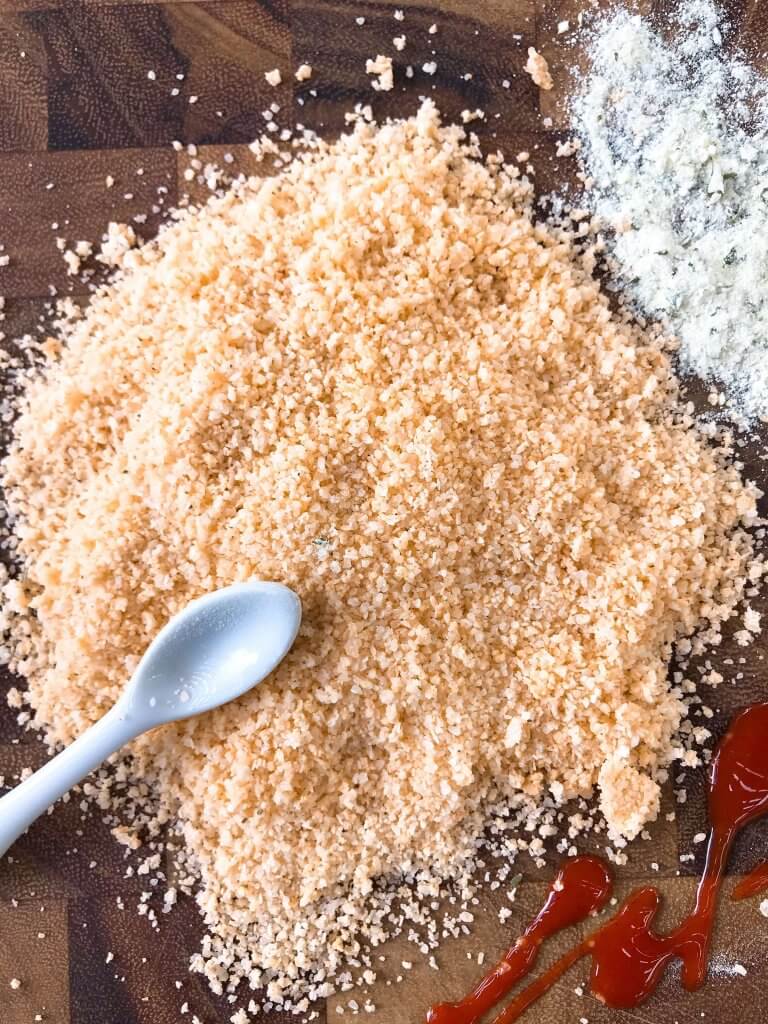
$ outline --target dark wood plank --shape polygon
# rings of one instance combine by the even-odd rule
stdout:
[[[261,112],[273,102],[281,106],[283,123],[289,123],[293,92],[289,9],[286,0],[271,0],[256,4],[246,0],[223,0],[219,2],[167,6],[163,13],[175,49],[185,55],[188,67],[185,83],[189,94],[200,97],[194,105],[187,104],[180,138],[185,141],[206,144],[229,143],[249,143],[265,129]],[[265,80],[265,73],[276,67],[281,71],[282,83],[275,88]]]
[[[20,899],[15,906],[9,902],[0,902],[0,1005],[3,1009],[3,1020],[32,1022],[38,1019],[67,1023],[70,1019],[68,914],[66,900],[40,896]]]
[[[174,77],[189,70],[185,56],[176,50],[164,23],[162,8],[156,6],[122,7],[85,7],[76,5],[24,14],[25,21],[38,35],[47,54],[48,74],[49,144],[51,149],[75,149],[153,146],[168,143],[181,133],[188,99],[186,90],[173,100],[169,90],[179,84]],[[159,71],[158,81],[151,81],[147,76],[150,71]]]
[[[281,64],[289,81],[290,40],[286,4],[280,0],[255,6],[245,0],[222,0],[224,2],[98,6],[67,5],[58,9],[27,12],[22,17],[45,51],[48,68],[49,148],[54,149],[82,149],[159,146],[183,137],[186,141],[249,141],[260,127],[258,113],[274,96],[274,91],[264,78],[264,72]],[[284,103],[290,99],[290,87],[278,90]]]
[[[197,3],[199,0],[0,0],[0,14],[8,12],[52,10],[66,9],[76,3],[83,7],[136,6],[161,6],[166,4]]]
[[[2,221],[2,240],[10,259],[9,266],[0,269],[0,294],[11,297],[48,296],[51,284],[61,293],[74,288],[55,240],[59,236],[71,241],[82,239],[98,241],[111,220],[131,222],[141,237],[152,237],[161,219],[160,213],[151,213],[152,206],[161,202],[167,208],[176,202],[175,152],[169,147],[162,150],[150,149],[80,152],[0,154],[0,217]],[[132,218],[146,215],[146,222],[138,224]],[[108,176],[114,177],[114,184],[108,188]],[[166,194],[158,193],[159,188],[167,189]]]
[[[15,150],[46,150],[48,142],[47,73],[44,48],[37,34],[29,28],[20,16],[10,13],[0,15],[0,68],[2,72],[2,87],[0,91],[0,152]]]

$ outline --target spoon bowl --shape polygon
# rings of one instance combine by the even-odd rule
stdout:
[[[223,588],[191,602],[162,629],[146,651],[123,694],[114,706],[79,738],[12,791],[0,799],[0,856],[58,798],[126,743],[151,728],[208,711],[243,695],[278,666],[295,640],[301,620],[301,601],[290,589],[278,583],[251,581]]]
[[[145,728],[197,715],[240,697],[276,668],[294,643],[301,620],[301,603],[296,594],[286,586],[275,582],[250,581],[229,586],[192,601],[161,630],[145,652],[118,705],[124,714],[146,723]]]

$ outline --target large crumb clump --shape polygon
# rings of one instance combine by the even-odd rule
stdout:
[[[532,80],[541,90],[546,91],[552,90],[554,85],[547,60],[533,47],[529,47],[527,60],[524,66],[524,71],[529,74]]]
[[[394,84],[393,62],[391,57],[378,54],[375,60],[371,59],[366,60],[366,65],[365,69],[367,74],[377,76],[372,83],[373,89],[377,91],[392,91]]]
[[[714,633],[739,599],[752,548],[740,526],[755,516],[755,494],[699,435],[678,405],[668,358],[660,345],[613,317],[599,288],[577,265],[568,242],[531,221],[529,188],[496,158],[482,163],[460,127],[443,127],[427,102],[415,118],[379,127],[359,121],[350,134],[297,160],[277,177],[250,181],[182,216],[139,250],[50,351],[46,368],[29,382],[4,473],[24,573],[5,588],[14,668],[27,677],[36,722],[56,741],[69,742],[111,705],[157,629],[192,597],[249,576],[282,580],[301,595],[305,615],[297,645],[272,677],[240,701],[198,719],[156,731],[134,743],[135,767],[155,783],[165,813],[177,818],[202,881],[199,901],[212,933],[197,964],[219,990],[232,972],[268,986],[271,1000],[300,990],[303,973],[323,984],[363,936],[376,943],[389,927],[375,904],[379,876],[448,875],[474,851],[490,809],[589,794],[598,782],[612,832],[633,835],[659,804],[654,773],[669,760],[685,704],[666,679],[673,641],[707,622]]]

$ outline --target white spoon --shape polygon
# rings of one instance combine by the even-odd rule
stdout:
[[[73,786],[126,743],[155,726],[197,715],[237,698],[257,684],[279,664],[294,643],[301,619],[301,602],[293,591],[278,583],[254,581],[228,586],[191,602],[185,609],[170,620],[148,647],[125,690],[115,705],[79,738],[0,800],[0,857],[37,817]]]

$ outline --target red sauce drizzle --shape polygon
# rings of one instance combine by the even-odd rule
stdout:
[[[682,960],[682,983],[688,991],[700,987],[706,976],[708,952],[718,897],[728,857],[735,836],[745,825],[768,812],[768,702],[750,707],[736,716],[712,759],[708,800],[711,825],[704,871],[697,889],[694,909],[672,933],[663,936],[652,930],[661,894],[651,886],[633,892],[614,917],[561,958],[541,976],[524,988],[496,1018],[492,1024],[512,1024],[578,960],[588,955],[592,961],[590,988],[597,999],[616,1008],[635,1008],[652,994],[672,959]],[[609,868],[601,858],[584,856],[565,860],[538,915],[504,957],[460,1003],[442,1003],[428,1009],[427,1024],[474,1024],[533,969],[541,943],[559,930],[581,921],[604,906],[613,888]],[[764,863],[737,885],[733,898],[744,898],[768,888],[768,863]]]
[[[539,949],[544,940],[562,929],[578,923],[604,906],[612,891],[612,880],[608,867],[600,857],[582,856],[566,860],[551,886],[545,904],[523,934],[493,969],[487,973],[472,993],[459,1003],[443,1003],[430,1008],[427,1015],[428,1024],[474,1024],[504,996],[535,965]]]
[[[747,876],[738,882],[733,891],[731,897],[734,900],[739,900],[761,894],[768,889],[768,861],[760,864]]]

